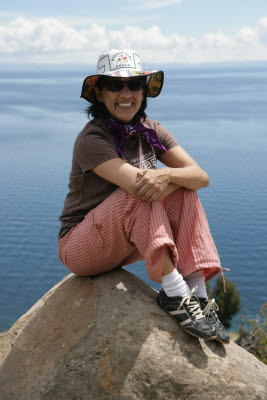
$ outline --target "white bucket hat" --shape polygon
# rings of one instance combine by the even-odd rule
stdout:
[[[119,50],[113,49],[102,53],[99,57],[97,67],[97,74],[89,76],[84,80],[82,90],[81,97],[92,103],[93,97],[93,89],[100,76],[107,76],[117,78],[133,77],[142,76],[146,76],[147,94],[148,97],[155,97],[159,95],[163,86],[164,76],[163,71],[143,71],[140,58],[137,52],[131,49],[123,49]]]

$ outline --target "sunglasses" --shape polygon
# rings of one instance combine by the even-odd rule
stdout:
[[[104,84],[107,89],[112,92],[118,92],[122,90],[125,86],[126,85],[130,91],[137,91],[143,88],[145,85],[146,84],[144,80],[138,79],[131,79],[127,81],[122,81],[118,79],[107,79]]]

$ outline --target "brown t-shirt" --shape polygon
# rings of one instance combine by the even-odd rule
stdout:
[[[95,119],[87,123],[76,139],[73,151],[72,167],[69,179],[69,191],[66,197],[62,214],[59,218],[61,225],[58,237],[60,239],[67,234],[67,232],[84,219],[87,213],[101,203],[113,192],[118,188],[118,186],[96,175],[91,169],[106,161],[119,157],[134,166],[142,169],[157,168],[157,161],[165,152],[152,146],[140,135],[133,135],[128,137],[124,143],[124,148],[125,152],[120,156],[117,154],[114,140],[112,135],[104,123],[99,119]],[[146,119],[143,123],[146,127],[154,129],[167,151],[178,145],[173,136],[157,121]]]

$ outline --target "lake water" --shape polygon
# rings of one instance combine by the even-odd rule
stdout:
[[[165,84],[161,95],[156,99],[150,99],[148,103],[148,117],[159,120],[209,175],[210,186],[198,192],[207,215],[210,226],[223,266],[231,269],[226,276],[235,283],[240,293],[242,308],[240,313],[253,318],[267,299],[267,226],[266,222],[267,206],[267,64],[229,65],[166,67]],[[69,272],[58,258],[57,251],[58,218],[61,213],[67,189],[74,139],[87,121],[84,110],[88,103],[79,97],[83,78],[94,72],[94,68],[75,67],[61,71],[59,67],[6,68],[2,66],[0,72],[0,183],[1,187],[0,196],[0,330],[6,330],[47,291]],[[159,288],[147,279],[144,263],[140,262],[127,268],[152,286]],[[236,329],[241,320],[239,315],[233,320],[232,329]]]

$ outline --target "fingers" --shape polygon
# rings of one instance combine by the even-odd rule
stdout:
[[[135,185],[134,192],[135,196],[143,200],[147,200],[148,198],[152,196],[157,189],[155,187],[152,182],[148,182],[144,177],[141,177],[137,184]]]
[[[136,178],[136,182],[133,192],[134,190],[134,194],[137,196],[138,191],[143,187],[145,183],[144,179],[143,179],[146,173],[146,170],[140,170],[140,173],[138,170]]]
[[[151,194],[151,190],[153,190],[153,194],[155,190],[153,186],[154,185],[152,185],[148,183],[144,183],[144,185],[140,187],[139,191],[137,186],[136,189],[136,196],[139,197],[145,196],[146,197],[151,197],[146,195],[149,194],[147,193]]]
[[[149,170],[142,170],[139,172],[137,172],[137,175],[135,187],[133,191],[136,196],[141,199],[144,200],[154,201],[161,197],[162,194],[168,185],[167,179],[162,179],[162,177],[157,170],[147,169]]]
[[[141,199],[143,200],[147,200],[151,201],[158,200],[162,195],[164,191],[165,190],[163,186],[158,184],[155,184],[151,185],[145,185],[137,192],[136,196]]]
[[[151,195],[145,194],[145,195],[141,197],[137,197],[140,199],[145,201],[149,201],[151,202],[159,200],[164,197],[166,197],[161,194],[162,193],[155,192]]]
[[[140,199],[145,200],[150,200],[150,201],[154,200],[155,195],[157,196],[158,194],[156,190],[154,189],[156,188],[152,188],[148,190],[142,195],[138,196]]]
[[[146,172],[146,170],[141,170],[137,172],[136,181],[137,182],[139,182],[145,174]]]
[[[151,197],[155,192],[161,193],[164,189],[166,187],[162,183],[156,182],[153,180],[147,180],[145,177],[141,179],[136,186],[136,196],[139,197],[145,196],[147,198]]]
[[[137,182],[135,186],[135,190],[138,191],[146,184],[146,181],[144,180],[144,176],[140,176],[140,178],[139,176]]]
[[[155,178],[152,174],[152,171],[150,170],[145,170],[143,175],[139,180],[135,186],[135,192],[136,196],[141,197],[152,188],[155,186]]]

